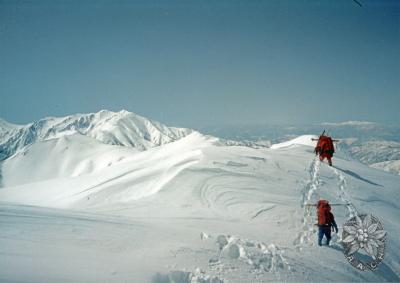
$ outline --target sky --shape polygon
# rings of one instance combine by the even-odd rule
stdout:
[[[233,1],[151,1],[101,0],[57,1],[36,1],[0,0],[0,117],[12,123],[24,124],[48,116],[64,116],[69,114],[95,112],[104,109],[116,111],[125,109],[170,125],[192,127],[209,125],[284,124],[334,122],[350,120],[362,120],[393,124],[400,123],[400,1],[383,1],[360,0],[362,7],[352,0],[318,1]]]

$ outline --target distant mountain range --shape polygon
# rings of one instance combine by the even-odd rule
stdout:
[[[264,144],[265,145],[277,143],[289,140],[299,136],[311,134],[318,135],[325,129],[328,134],[341,141],[337,146],[338,150],[343,157],[356,160],[375,168],[382,169],[391,173],[400,174],[400,126],[383,124],[365,121],[347,121],[339,123],[323,123],[311,125],[254,125],[216,126],[205,127],[198,129],[204,133],[221,137],[230,140],[238,140],[242,142],[246,141],[250,145]]]
[[[127,146],[142,151],[178,140],[195,131],[191,129],[170,127],[124,110],[117,112],[103,110],[96,113],[70,115],[65,117],[50,117],[39,120],[26,125],[15,125],[0,119],[0,161],[8,158],[21,149],[36,142],[50,140],[56,138],[78,134],[94,139],[104,144]],[[364,121],[347,121],[339,123],[325,123],[310,125],[253,125],[213,127],[206,127],[198,129],[203,133],[218,137],[220,144],[231,146],[245,146],[255,148],[266,148],[275,143],[286,141],[301,135],[313,134],[317,135],[324,130],[329,134],[342,141],[337,145],[338,151],[343,157],[360,161],[375,168],[383,170],[400,175],[400,126],[394,125],[388,125]]]
[[[231,140],[247,140],[252,141],[269,140],[275,143],[285,141],[298,136],[310,134],[319,135],[324,129],[329,134],[339,139],[348,138],[356,138],[360,140],[372,140],[370,139],[380,140],[395,141],[400,142],[400,125],[392,125],[363,121],[345,121],[347,122],[335,123],[303,124],[293,125],[286,124],[278,125],[273,124],[229,125],[219,126],[217,125],[201,127],[197,129],[203,133],[212,135]]]

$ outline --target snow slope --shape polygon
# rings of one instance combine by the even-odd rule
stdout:
[[[271,141],[274,143],[280,142],[310,133],[318,134],[325,129],[327,133],[340,141],[337,145],[337,152],[348,158],[357,160],[373,167],[382,169],[396,174],[400,173],[396,165],[396,161],[400,159],[399,155],[400,151],[400,125],[381,124],[365,121],[346,121],[338,123],[326,123],[307,125],[256,125],[238,125],[221,127],[215,126],[203,128],[203,132],[222,137],[242,141],[246,139],[248,144],[258,144],[262,141]],[[383,163],[380,165],[373,165],[376,163]],[[243,143],[239,145],[248,145]]]
[[[114,146],[102,143],[92,138],[79,134],[72,134],[32,144],[25,147],[9,158],[3,161],[2,171],[3,181],[2,186],[13,186],[62,177],[75,177],[84,174],[93,173],[122,161],[126,158],[140,152],[134,148],[122,146]]]
[[[355,141],[351,141],[350,145],[347,149],[351,156],[360,161],[366,164],[371,165],[375,163],[383,162],[393,160],[400,160],[400,144],[399,142],[379,140],[374,140],[363,142],[357,140]],[[346,144],[346,140],[343,142]]]
[[[45,282],[65,281],[70,282],[251,282],[284,281],[304,282],[315,281],[400,281],[400,245],[397,240],[400,229],[397,219],[399,208],[398,195],[400,177],[380,171],[354,161],[334,158],[334,168],[316,160],[309,135],[269,148],[253,148],[242,146],[226,146],[217,139],[194,132],[176,141],[140,152],[134,149],[115,145],[105,145],[85,136],[73,135],[35,143],[2,163],[4,188],[0,188],[0,211],[2,226],[0,233],[0,281]],[[314,227],[315,213],[304,205],[320,198],[326,198],[335,203],[351,203],[347,206],[336,206],[333,211],[340,227],[348,217],[357,213],[371,213],[381,219],[388,234],[388,246],[385,260],[377,271],[359,272],[346,262],[340,244],[341,235],[335,235],[331,247],[317,247]],[[40,152],[46,152],[49,158],[43,158]]]
[[[319,136],[311,135],[303,135],[291,140],[284,142],[271,145],[271,148],[274,149],[278,149],[283,148],[296,146],[303,145],[315,147],[316,143],[313,139],[317,139],[318,137]]]
[[[348,156],[372,167],[396,174],[400,174],[400,142],[393,141],[379,140],[370,140],[364,141],[357,139],[343,139],[339,145],[339,150],[343,152]]]
[[[161,145],[177,140],[192,132],[192,130],[165,126],[158,122],[150,120],[133,113],[124,110],[117,112],[103,110],[99,112],[87,114],[77,114],[61,118],[49,117],[23,126],[10,124],[0,119],[0,160],[6,159],[22,148],[39,141],[43,141],[68,135],[77,134],[85,135],[106,144],[130,146],[142,150]]]
[[[389,160],[391,161],[387,161],[375,163],[371,164],[370,166],[374,168],[379,169],[396,174],[400,175],[400,160]]]

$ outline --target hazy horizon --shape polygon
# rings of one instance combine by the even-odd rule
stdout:
[[[252,127],[279,126],[320,126],[326,124],[326,126],[341,125],[348,123],[355,122],[376,124],[380,125],[397,126],[397,123],[385,123],[373,121],[361,120],[345,120],[333,122],[331,121],[313,122],[291,122],[293,123],[285,122],[268,122],[268,121],[248,123],[228,123],[230,122],[222,123],[216,123],[197,125],[193,125],[194,128],[228,127],[244,127],[248,126]],[[172,124],[146,116],[137,112],[130,111],[126,109],[113,110],[105,109],[98,109],[100,110],[89,112],[85,112],[67,113],[64,115],[46,115],[42,117],[25,122],[21,123],[17,123],[0,116],[0,120],[2,120],[11,124],[20,125],[25,125],[37,121],[48,118],[61,118],[69,116],[82,114],[82,115],[94,113],[97,113],[101,111],[110,111],[116,113],[122,111],[128,111],[148,119],[156,121],[169,126],[178,126],[173,124]]]

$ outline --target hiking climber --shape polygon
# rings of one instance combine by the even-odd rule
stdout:
[[[331,212],[331,208],[328,201],[326,200],[319,200],[317,206],[318,225],[319,229],[318,234],[318,245],[322,247],[322,240],[324,236],[324,234],[327,240],[327,244],[328,246],[331,239],[331,229],[338,233],[338,228],[333,215]]]
[[[324,131],[318,140],[317,145],[315,148],[315,153],[320,155],[319,156],[320,161],[323,161],[326,157],[330,166],[332,166],[332,160],[333,154],[335,151],[332,138],[323,134],[326,132]]]

